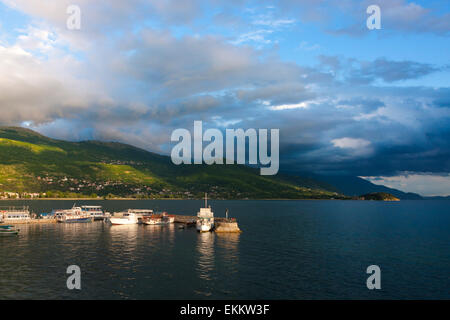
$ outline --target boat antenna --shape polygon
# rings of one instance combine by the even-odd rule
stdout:
[[[228,220],[228,209],[226,209],[226,220]]]
[[[207,193],[205,193],[205,208],[207,208]]]

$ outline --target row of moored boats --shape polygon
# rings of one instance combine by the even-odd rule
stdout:
[[[175,216],[169,215],[165,212],[161,213],[154,213],[154,211],[150,209],[130,209],[120,212],[115,212],[112,216],[109,212],[104,212],[101,206],[82,206],[80,207],[74,206],[70,209],[62,209],[54,210],[52,214],[58,222],[65,223],[74,223],[91,222],[97,220],[103,220],[114,225],[146,224],[149,225],[159,225],[173,223],[175,219]]]
[[[116,212],[112,214],[103,211],[102,206],[74,206],[69,209],[59,209],[53,210],[51,214],[45,216],[48,219],[52,218],[61,223],[74,223],[91,222],[97,220],[102,220],[113,225],[129,225],[134,224],[157,225],[163,225],[170,224],[175,222],[175,216],[167,214],[166,212],[156,213],[150,209],[130,209],[120,212]],[[199,232],[207,232],[213,230],[214,226],[214,215],[211,209],[207,204],[207,196],[205,193],[205,207],[200,209],[197,214],[196,227]],[[11,217],[10,221],[25,220],[30,219],[28,208],[24,208],[19,215],[18,211],[7,210],[15,213],[12,215],[4,212],[2,217]],[[9,235],[18,234],[19,230],[10,225],[6,225],[0,226],[0,235]],[[5,218],[3,222],[7,222],[9,218]]]

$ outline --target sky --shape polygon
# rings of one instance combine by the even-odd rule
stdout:
[[[177,128],[192,129],[194,120],[200,120],[208,128],[280,128],[280,170],[361,176],[373,182],[424,195],[450,195],[450,1],[369,0],[281,0],[277,1],[215,0],[116,0],[0,0],[0,124],[25,126],[52,137],[74,141],[91,139],[124,142],[155,152],[169,155],[172,147],[169,136]],[[376,4],[381,9],[381,29],[368,30],[366,23],[368,6]],[[67,28],[69,5],[77,5],[81,11],[80,30]]]

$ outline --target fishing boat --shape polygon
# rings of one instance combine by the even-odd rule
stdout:
[[[53,210],[53,214],[57,221],[57,222],[64,223],[84,223],[91,222],[93,221],[93,217],[89,214],[83,211],[81,207],[76,207],[74,206],[70,209],[61,209]]]
[[[169,224],[174,223],[175,219],[175,216],[174,215],[170,215],[165,212],[163,212],[162,215],[162,223],[165,224]]]
[[[0,237],[5,236],[9,236],[18,235],[18,234],[20,230],[14,227],[15,226],[7,225],[3,225],[5,226],[0,226]]]
[[[150,216],[145,217],[142,219],[142,223],[148,225],[162,225],[174,223],[175,218],[176,217],[172,215],[168,215],[165,211],[161,214],[153,214]]]
[[[204,208],[200,208],[200,210],[197,214],[197,218],[196,225],[197,231],[202,232],[206,232],[211,231],[214,227],[214,215],[211,209],[211,207],[208,207],[207,202],[207,195],[205,192],[205,206]]]
[[[128,210],[128,211],[120,213],[114,214],[114,217],[109,217],[109,222],[113,225],[124,225],[137,224],[138,222],[138,216],[132,211],[134,210]]]
[[[143,224],[148,225],[158,225],[162,224],[162,217],[159,215],[151,215],[153,216],[143,218],[142,221]]]

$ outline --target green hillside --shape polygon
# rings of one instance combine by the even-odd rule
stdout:
[[[40,197],[80,197],[85,196],[155,198],[197,198],[202,196],[203,192],[208,192],[212,198],[239,199],[288,198],[292,199],[344,197],[333,192],[325,190],[326,186],[310,179],[295,178],[279,176],[271,177],[259,175],[259,170],[239,165],[228,166],[224,165],[185,165],[177,166],[172,163],[169,157],[158,155],[132,146],[119,143],[94,141],[70,142],[51,139],[27,129],[14,127],[0,127],[0,192],[4,196],[14,197],[11,193],[20,193],[22,197],[27,197],[29,193],[40,193]]]

